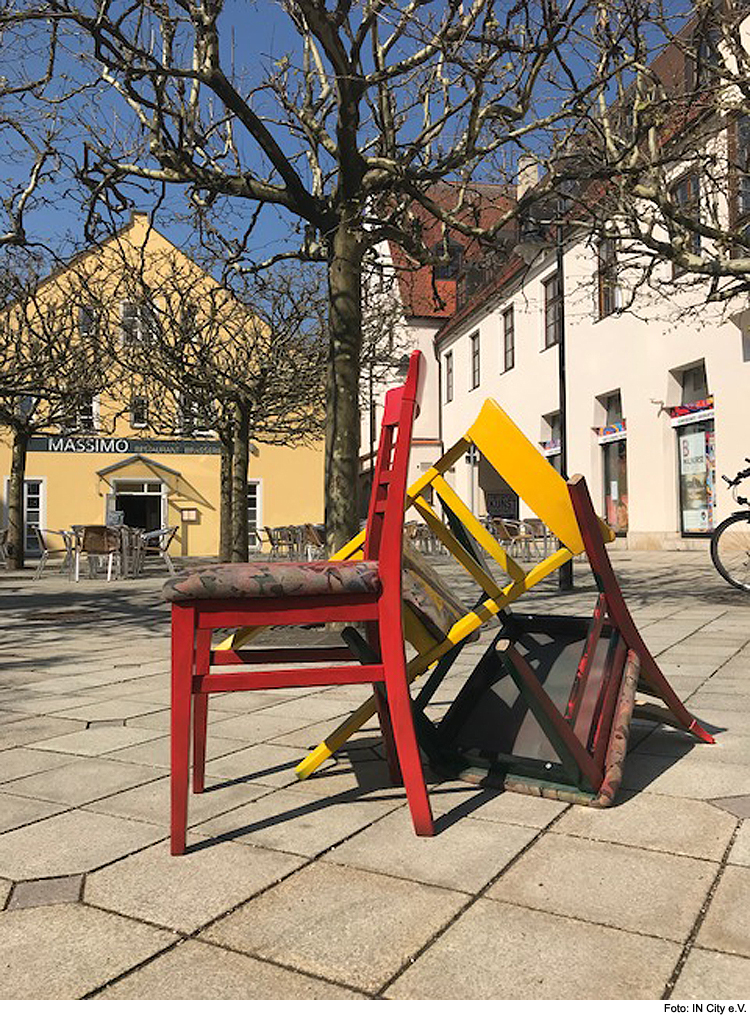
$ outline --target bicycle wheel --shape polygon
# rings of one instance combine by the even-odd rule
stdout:
[[[710,546],[711,559],[720,575],[733,586],[741,590],[750,592],[750,512],[737,512],[722,522],[713,533]]]

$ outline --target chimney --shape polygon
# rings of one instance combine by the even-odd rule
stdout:
[[[523,195],[539,181],[539,167],[536,158],[530,154],[524,154],[519,158],[518,165],[516,199],[520,200]]]

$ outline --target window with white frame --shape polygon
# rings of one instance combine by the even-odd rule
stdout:
[[[212,431],[211,419],[198,401],[186,394],[178,394],[177,399],[177,432],[181,435],[209,435]]]
[[[99,311],[93,306],[84,305],[78,308],[78,331],[82,338],[89,338],[93,336],[97,333],[99,325]]]
[[[597,252],[598,262],[597,272],[598,294],[598,315],[600,319],[608,316],[618,310],[620,304],[617,271],[617,251],[616,240],[610,236],[605,236],[600,239]]]
[[[544,333],[544,348],[546,349],[558,344],[560,340],[562,312],[562,301],[560,277],[557,272],[543,281],[545,322]]]
[[[511,304],[502,314],[503,340],[503,371],[509,371],[514,367],[515,361],[515,336],[514,313],[514,308]]]
[[[696,221],[700,220],[700,180],[697,171],[693,170],[679,178],[672,188],[672,199],[678,211],[688,218]],[[701,254],[701,235],[699,231],[691,232],[681,226],[679,231],[688,233],[685,245],[687,251],[694,254]],[[683,270],[675,265],[674,274],[678,274]]]
[[[248,544],[251,549],[260,549],[261,545],[260,531],[261,505],[261,482],[257,480],[250,480],[247,485],[248,534]]]
[[[454,390],[453,357],[452,351],[445,354],[445,402],[448,403],[453,400]]]
[[[84,393],[72,401],[67,413],[63,420],[63,431],[71,433],[86,433],[95,432],[98,427],[98,419],[97,415],[98,405],[96,397],[91,394]]]
[[[153,345],[157,338],[158,324],[154,308],[148,304],[129,301],[122,301],[120,305],[120,337],[123,344],[133,346],[142,346]]]
[[[130,423],[132,428],[143,428],[147,426],[148,422],[148,403],[147,398],[141,395],[132,395],[130,403]]]
[[[470,335],[471,351],[471,388],[476,389],[480,383],[480,334],[478,330]]]

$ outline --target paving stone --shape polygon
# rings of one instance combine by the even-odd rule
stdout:
[[[78,731],[68,735],[29,744],[30,748],[35,748],[70,753],[83,756],[95,756],[113,752],[157,738],[160,734],[156,731],[112,726],[80,730],[80,722],[75,722]]]
[[[129,727],[121,730],[144,735],[151,735],[151,741],[131,745],[112,751],[112,759],[125,762],[166,769],[170,768],[170,739],[168,734],[155,738],[159,733],[155,731],[140,730]],[[222,739],[209,732],[207,740],[207,759],[229,753],[246,745],[241,740]]]
[[[10,894],[13,887],[13,883],[2,879],[0,879],[0,911],[3,909],[7,899]]]
[[[263,743],[248,747],[236,740],[232,745],[242,747],[213,759],[209,756],[206,766],[207,773],[215,777],[233,781],[244,781],[254,784],[277,787],[293,784],[299,782],[293,770],[308,751],[300,747],[293,747],[268,743]],[[207,740],[210,746],[211,738],[210,733]],[[229,745],[229,740],[224,740],[225,744]]]
[[[98,994],[96,1000],[360,1000],[366,998],[348,989],[201,942],[188,940]]]
[[[740,826],[729,855],[729,863],[750,867],[750,821],[744,821]]]
[[[750,868],[728,865],[725,869],[697,937],[697,944],[703,947],[750,957]]]
[[[750,794],[714,799],[710,801],[713,805],[730,813],[734,816],[743,819],[750,818]]]
[[[171,944],[175,938],[172,933],[77,904],[7,910],[0,914],[0,965],[4,972],[0,979],[0,1000],[78,999]]]
[[[0,795],[0,833],[5,832],[62,812],[66,809],[66,805],[60,803],[50,802],[40,799],[31,799],[9,794],[3,791]],[[11,788],[14,783],[10,783],[7,787]]]
[[[467,911],[386,990],[387,999],[448,1000],[559,1000],[652,999],[660,994],[679,956],[679,947],[673,943],[509,905],[480,899]]]
[[[508,870],[487,892],[487,897],[628,930],[646,933],[682,942],[687,938],[718,869],[718,864],[613,844],[549,834],[541,839]]]
[[[669,757],[636,756],[625,764],[622,787],[635,792],[643,790],[664,795],[698,799],[708,799],[736,795],[746,789],[748,781],[748,766],[717,761],[714,765],[702,759],[699,763],[691,763],[688,757],[675,762]]]
[[[17,716],[13,719],[24,717],[28,718],[29,714],[39,715],[54,714],[78,707],[91,702],[91,696],[84,693],[73,693],[65,696],[53,695],[38,695],[34,693],[15,700],[8,700],[7,705],[10,710],[17,712]]]
[[[314,856],[405,803],[405,797],[390,798],[346,793],[332,797],[313,794],[301,787],[276,791],[229,812],[196,825],[196,833],[219,841],[229,839],[307,856]],[[199,810],[200,797],[195,797],[195,809]]]
[[[65,716],[75,720],[89,722],[118,719],[122,721],[140,715],[152,713],[162,708],[165,705],[126,697],[115,699],[105,699],[66,710]]]
[[[0,727],[0,751],[6,750],[22,746],[37,745],[44,747],[42,740],[47,740],[52,744],[55,737],[60,739],[65,735],[75,733],[81,729],[78,722],[45,716],[38,716],[23,720],[15,721]],[[55,749],[54,744],[49,747]]]
[[[305,862],[298,857],[253,847],[227,843],[219,847],[210,846],[191,850],[179,857],[170,856],[168,843],[163,842],[87,876],[84,898],[86,902],[146,921],[190,933],[296,870]],[[191,835],[188,842],[196,842],[196,838]]]
[[[14,880],[68,875],[88,871],[150,844],[164,836],[164,830],[158,827],[82,811],[72,810],[0,835],[0,875]]]
[[[293,787],[295,794],[302,796],[309,794],[319,794],[323,796],[345,796],[351,800],[358,795],[374,798],[393,798],[404,799],[404,785],[392,783],[386,761],[372,754],[370,760],[353,762],[339,757],[337,752],[335,761],[330,761],[304,781],[295,781]]]
[[[730,732],[717,733],[715,744],[703,744],[693,740],[683,733],[675,731],[668,732],[660,728],[649,734],[647,738],[639,743],[637,751],[637,759],[647,755],[654,755],[670,757],[676,761],[689,755],[691,765],[725,763],[742,763],[750,766],[750,740],[745,736]]]
[[[307,718],[290,716],[278,713],[282,708],[262,709],[222,720],[215,729],[216,736],[244,740],[245,745],[264,742],[311,724]],[[310,728],[309,733],[311,738],[315,738],[316,734]]]
[[[602,810],[573,805],[553,827],[551,831],[575,836],[718,861],[722,858],[736,825],[736,819],[729,814],[717,809],[706,802],[644,793],[634,795],[616,806]]]
[[[48,878],[16,883],[7,909],[16,909],[79,902],[84,875],[74,875],[55,878]]]
[[[170,823],[170,786],[169,777],[162,777],[157,780],[112,795],[87,805],[85,809],[95,812],[109,814],[168,827]],[[188,812],[188,823],[192,825],[216,816],[265,795],[271,790],[265,787],[240,783],[228,784],[222,780],[206,778],[206,791],[194,799],[191,793]]]
[[[130,787],[149,781],[159,776],[161,772],[136,765],[130,765],[93,757],[77,759],[63,768],[50,770],[5,784],[3,790],[21,796],[48,800],[69,806],[78,806]]]
[[[52,768],[65,767],[66,764],[72,764],[75,758],[69,754],[48,754],[42,750],[36,749],[27,749],[19,746],[14,749],[5,749],[0,760],[0,783],[11,781]]]
[[[742,957],[708,951],[695,947],[689,954],[671,997],[674,1001],[685,1000],[735,999],[744,1000],[748,993],[748,984],[750,980],[750,961]]]
[[[484,789],[462,782],[440,783],[429,790],[434,815],[452,820],[468,817],[484,821],[521,825],[539,828],[545,827],[567,807],[564,802],[512,792],[498,792],[494,790]]]
[[[535,837],[536,829],[506,824],[501,832],[489,828],[488,824],[469,819],[440,831],[434,838],[417,838],[409,818],[398,810],[334,849],[322,859],[473,894],[483,887]]]
[[[371,991],[383,986],[440,929],[448,923],[466,901],[465,895],[350,868],[314,863],[202,932],[201,937],[246,953],[357,988]]]

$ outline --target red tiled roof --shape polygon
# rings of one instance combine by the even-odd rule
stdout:
[[[402,302],[410,316],[449,319],[456,311],[456,280],[434,279],[434,268],[429,265],[414,267],[413,262],[397,243],[389,242],[390,256],[395,269]],[[490,229],[516,202],[505,185],[475,184],[467,187],[461,217],[478,227]],[[419,219],[423,227],[423,241],[430,249],[443,241],[444,224],[415,201],[411,210]],[[459,184],[447,182],[433,187],[429,195],[439,205],[450,208],[454,205]],[[465,257],[470,261],[480,254],[480,244],[449,228],[448,233],[450,240],[465,247]]]

